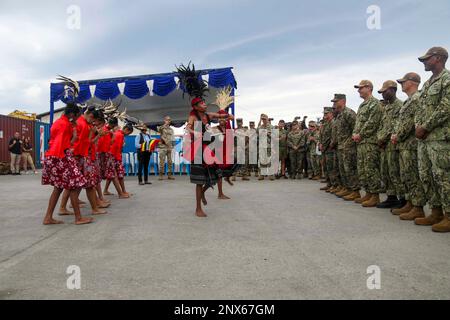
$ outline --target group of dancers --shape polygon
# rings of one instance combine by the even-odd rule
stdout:
[[[51,126],[49,148],[46,153],[42,175],[42,184],[54,186],[50,199],[48,207],[43,224],[60,224],[64,222],[53,218],[53,214],[61,194],[63,194],[58,215],[75,215],[75,224],[86,224],[92,222],[93,218],[81,217],[80,206],[86,205],[78,199],[82,189],[86,189],[86,195],[92,210],[92,215],[107,214],[106,209],[112,204],[103,196],[111,194],[108,189],[111,182],[115,186],[119,199],[126,199],[131,196],[126,190],[124,180],[124,170],[122,162],[122,148],[124,144],[124,136],[129,135],[133,130],[132,125],[127,124],[121,129],[117,117],[107,119],[103,112],[93,107],[89,107],[83,112],[82,108],[73,102],[68,102],[65,108],[64,114]],[[102,180],[106,180],[105,190],[101,188]],[[73,212],[68,210],[67,206],[69,199]]]
[[[102,106],[95,105],[81,106],[76,101],[79,91],[79,83],[68,78],[61,77],[65,84],[65,98],[71,98],[66,104],[63,115],[52,124],[49,145],[43,165],[42,184],[54,186],[43,223],[47,225],[64,223],[52,217],[62,193],[59,215],[75,215],[75,224],[79,225],[91,223],[94,218],[81,216],[80,207],[87,205],[78,198],[84,188],[93,215],[106,214],[111,202],[104,197],[110,194],[109,187],[112,182],[120,199],[128,199],[132,195],[126,191],[124,179],[125,174],[122,159],[122,153],[125,137],[133,132],[134,127],[141,128],[145,124],[118,111],[118,106],[114,106],[112,101]],[[230,88],[220,89],[215,103],[220,107],[220,112],[208,112],[204,96],[208,90],[206,83],[200,78],[200,71],[196,71],[194,65],[182,66],[178,68],[181,85],[191,98],[191,110],[187,121],[186,132],[190,139],[190,151],[184,155],[191,163],[190,181],[195,184],[196,204],[195,214],[199,217],[207,217],[201,206],[208,204],[204,193],[218,183],[219,199],[230,199],[223,193],[222,178],[232,185],[230,178],[237,168],[234,159],[230,162],[226,150],[208,150],[208,143],[202,138],[206,132],[214,130],[226,140],[226,130],[231,128],[231,122],[234,118],[226,110],[233,101]],[[207,164],[204,160],[203,153],[221,159]],[[195,121],[202,124],[201,132],[195,131]],[[211,120],[219,120],[219,125],[211,129]],[[195,163],[194,159],[198,154],[202,159],[200,163]],[[125,123],[124,127],[119,127],[119,119]],[[107,181],[103,191],[101,186],[103,180]],[[70,199],[72,212],[67,208]],[[201,144],[195,143],[195,139],[201,139]]]

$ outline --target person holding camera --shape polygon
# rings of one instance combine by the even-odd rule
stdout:
[[[15,132],[14,137],[10,140],[9,144],[9,148],[11,159],[10,166],[11,174],[14,175],[20,175],[20,162],[22,151],[22,146],[23,142],[20,138],[20,136],[19,132]]]

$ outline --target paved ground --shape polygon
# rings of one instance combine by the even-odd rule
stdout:
[[[152,186],[138,187],[134,180],[128,180],[129,190],[135,194],[132,200],[114,200],[109,215],[98,217],[94,225],[74,226],[71,218],[63,219],[68,223],[58,226],[45,226],[41,224],[50,188],[41,186],[39,176],[0,176],[1,221],[0,226],[0,299],[301,299],[450,299],[450,234],[435,234],[427,227],[418,227],[412,223],[400,221],[386,210],[367,209],[318,191],[319,184],[308,180],[294,181],[237,182],[233,188],[226,186],[226,192],[233,200],[216,200],[215,191],[209,193],[208,218],[200,219],[193,215],[193,187],[184,176],[173,182],[154,182]],[[69,290],[66,286],[68,265],[78,265],[81,270],[81,290]],[[375,264],[381,268],[381,290],[367,289],[367,267]]]

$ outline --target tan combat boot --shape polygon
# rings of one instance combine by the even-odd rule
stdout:
[[[311,179],[315,181],[316,181],[320,180],[320,176],[315,176]]]
[[[172,174],[169,174],[168,176],[168,180],[175,180],[175,179]]]
[[[231,179],[231,181],[236,181],[236,176],[232,176]]]
[[[380,202],[379,194],[377,192],[376,194],[372,194],[371,198],[368,200],[363,202],[362,205],[364,207],[368,207],[366,208],[372,207],[376,207]]]
[[[342,188],[344,189],[338,193],[336,193],[336,197],[337,196],[341,198],[345,197],[346,196],[351,194],[352,192],[352,191],[346,188]]]
[[[332,186],[325,191],[328,193],[333,193],[335,191],[336,187]]]
[[[359,198],[361,198],[360,192],[358,191],[354,191],[348,195],[343,197],[344,200],[347,201],[354,201]]]
[[[270,175],[269,178],[270,181],[274,181],[275,179],[274,175]]]
[[[406,205],[404,207],[396,209],[392,209],[391,212],[394,215],[399,215],[410,212],[414,207],[410,201],[407,201]]]
[[[415,219],[415,224],[418,225],[427,226],[431,226],[438,223],[442,221],[443,215],[442,208],[433,208],[432,211],[431,215],[430,215],[427,217],[423,218],[419,218]]]
[[[343,188],[342,186],[337,186],[332,193],[335,194],[339,193]]]
[[[248,176],[243,176],[242,179],[244,181],[249,181],[250,180]]]
[[[358,198],[354,200],[355,202],[361,204],[366,201],[370,199],[372,195],[371,193],[367,192],[366,192],[365,196],[361,198]]]
[[[326,191],[332,187],[330,186],[327,185],[327,186],[321,188],[318,190],[325,191]]]
[[[399,218],[402,220],[411,221],[415,220],[417,218],[424,218],[425,216],[425,214],[423,210],[423,207],[419,206],[413,206],[413,208],[408,212],[400,214]]]
[[[259,181],[264,180],[264,176],[263,175],[259,175],[258,179]]]
[[[435,232],[450,232],[450,221],[449,216],[450,218],[450,213],[448,212],[446,212],[441,222],[437,223],[432,226],[432,230]]]
[[[163,180],[163,174],[160,173],[159,176],[158,180],[161,181]]]

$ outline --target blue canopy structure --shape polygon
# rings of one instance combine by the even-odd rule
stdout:
[[[171,116],[173,125],[178,126],[183,125],[186,120],[190,105],[188,97],[183,100],[181,90],[178,86],[178,72],[155,74],[91,80],[78,81],[80,86],[80,93],[76,100],[77,103],[96,102],[101,102],[110,99],[116,101],[121,101],[121,109],[127,108],[127,113],[142,120],[151,126],[161,123],[164,116],[167,115]],[[232,66],[225,68],[200,70],[203,79],[207,81],[210,92],[206,100],[211,103],[215,98],[215,92],[220,88],[231,86],[233,97],[237,84],[232,70]],[[50,123],[53,124],[54,104],[58,101],[67,102],[68,98],[64,97],[64,83],[51,83],[50,88]],[[234,102],[230,107],[231,114],[235,115],[235,106]]]

